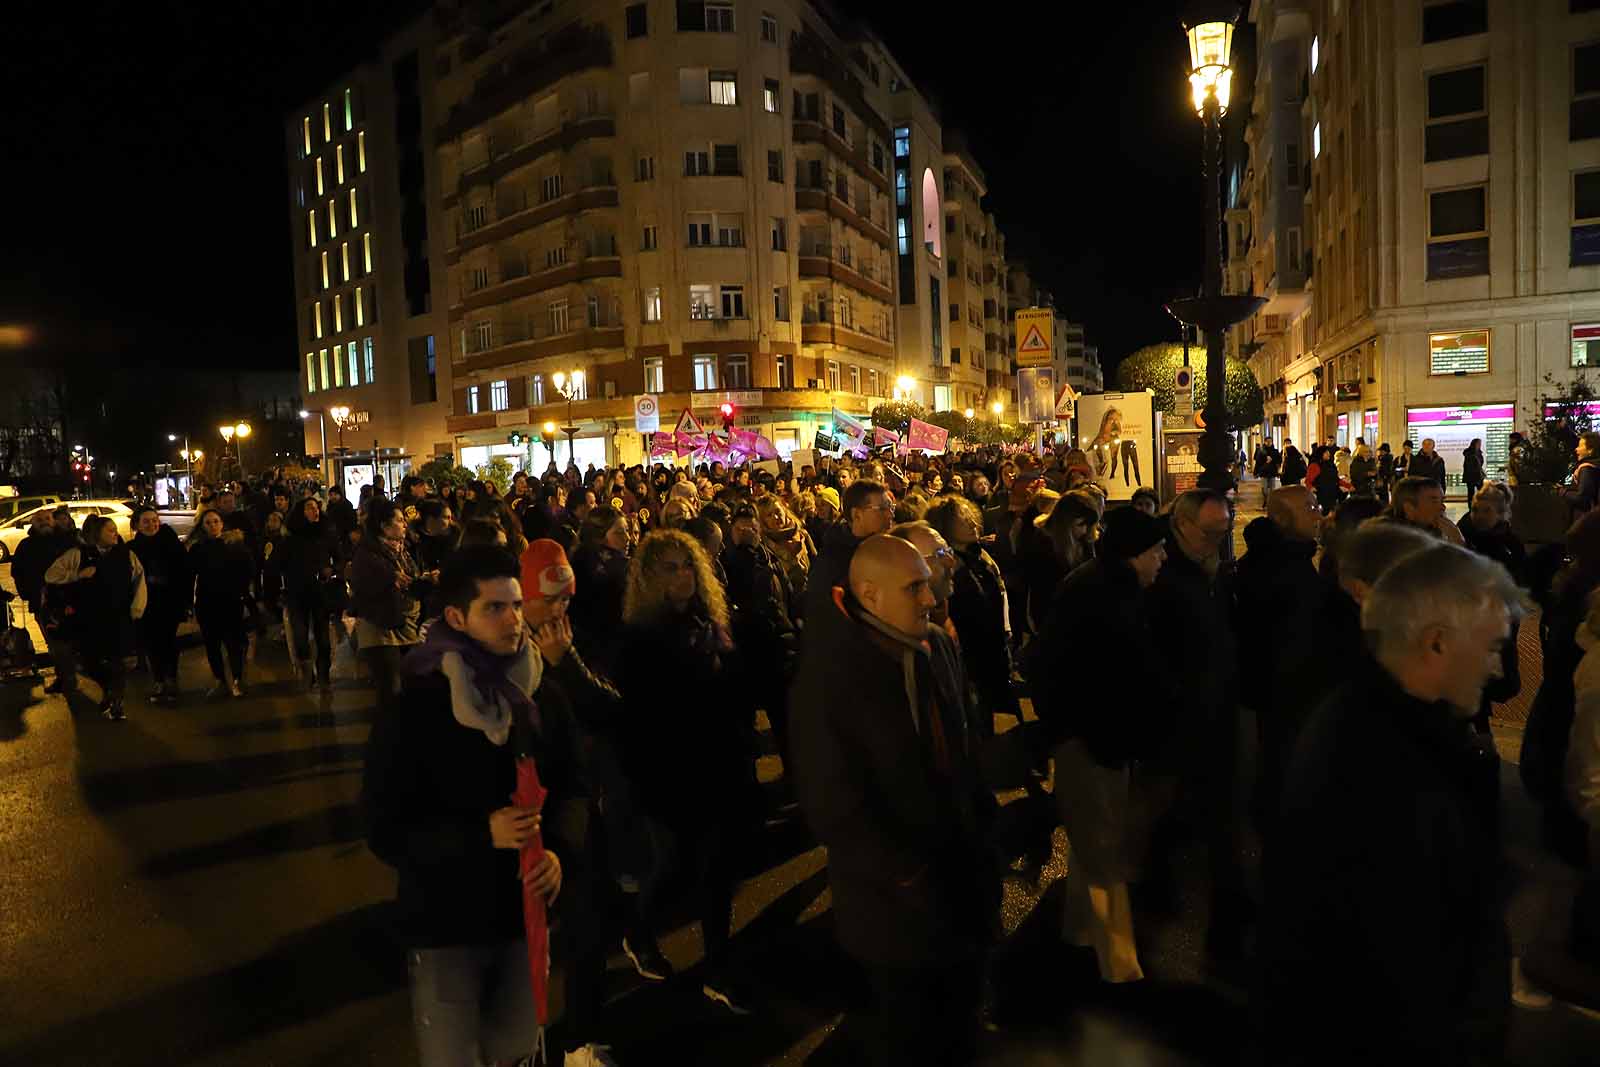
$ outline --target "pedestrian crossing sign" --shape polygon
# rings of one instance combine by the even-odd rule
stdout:
[[[1016,340],[1016,358],[1018,367],[1046,367],[1052,364],[1054,310],[1049,308],[1029,308],[1018,311],[1015,318]]]

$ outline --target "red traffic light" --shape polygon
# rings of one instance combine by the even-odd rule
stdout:
[[[720,407],[720,412],[723,418],[727,419],[733,417],[734,413],[734,408],[732,404],[728,403],[723,403]]]

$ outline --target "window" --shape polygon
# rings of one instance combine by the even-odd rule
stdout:
[[[343,145],[336,145],[336,179],[339,184],[345,183],[345,174]]]
[[[859,365],[851,365],[849,372],[850,392],[856,394],[861,393],[861,378]]]
[[[343,332],[344,328],[344,324],[343,307],[344,297],[342,293],[335,293],[332,302],[334,321],[334,334]]]
[[[655,175],[654,161],[653,156],[640,156],[636,162],[636,180],[641,182],[654,180]]]
[[[318,242],[317,212],[313,210],[308,212],[309,247],[315,247]]]
[[[1487,274],[1489,242],[1487,226],[1486,185],[1429,193],[1429,231],[1427,254],[1427,279],[1436,280]]]
[[[1583,266],[1600,265],[1600,170],[1575,173],[1573,177],[1573,225],[1571,231],[1571,266]]]
[[[867,395],[876,397],[882,395],[880,384],[880,372],[874,368],[868,371],[868,387],[869,391]]]
[[[734,214],[718,214],[714,217],[715,227],[716,245],[723,247],[742,247],[744,243],[743,238],[742,215]]]
[[[774,79],[765,79],[763,93],[763,107],[766,112],[776,114],[780,111],[781,88],[779,82]]]
[[[545,404],[544,381],[543,373],[535,373],[530,376],[528,393],[531,405],[537,406]]]
[[[1590,323],[1571,326],[1572,353],[1571,366],[1578,367],[1600,366],[1600,323]]]
[[[550,326],[552,334],[566,334],[570,328],[568,300],[562,299],[551,302],[549,306],[549,314]]]
[[[628,85],[628,100],[630,108],[636,110],[646,107],[650,101],[650,76],[649,71],[630,73]]]
[[[783,251],[787,250],[786,221],[783,217],[774,217],[771,221],[771,248],[776,251]]]
[[[780,183],[784,182],[783,155],[780,150],[767,150],[767,175],[769,181]]]
[[[894,153],[896,158],[904,158],[909,156],[910,131],[908,126],[895,127],[894,134]]]
[[[712,216],[708,214],[690,215],[688,226],[688,243],[690,247],[708,246],[712,244]]]
[[[314,333],[315,337],[319,339],[324,336],[322,305],[320,300],[313,304]]]
[[[841,385],[841,370],[839,362],[835,360],[826,360],[825,387],[830,392],[840,391]]]
[[[327,103],[323,103],[322,108],[323,130],[323,143],[331,142],[332,136],[331,106]]]
[[[1321,143],[1320,126],[1320,122],[1314,124],[1312,133],[1313,149],[1313,159],[1320,158]]]
[[[787,286],[773,286],[773,308],[775,321],[789,321],[789,290]]]
[[[370,336],[362,339],[363,365],[364,371],[363,384],[372,384],[374,380],[374,355],[373,340]],[[354,353],[354,341],[350,346],[350,351]],[[352,373],[352,384],[354,384],[354,377]]]
[[[320,253],[321,281],[321,287],[324,291],[330,288],[329,253],[325,250]]]
[[[492,333],[492,323],[485,321],[474,323],[473,330],[473,342],[472,351],[481,352],[493,348]]]
[[[365,294],[363,287],[356,286],[353,297],[356,319],[355,326],[361,327],[366,325]]]
[[[652,251],[658,249],[658,230],[656,225],[644,225],[641,231],[641,251]]]
[[[411,387],[411,400],[413,404],[437,402],[437,371],[434,335],[408,338],[407,345]]]
[[[466,211],[465,222],[465,228],[468,233],[486,226],[488,222],[486,204],[469,205]]]
[[[625,38],[630,39],[648,37],[648,16],[646,3],[635,3],[627,6],[625,10]]]
[[[820,121],[820,96],[816,92],[803,94],[797,91],[793,93],[794,115],[796,119],[804,119],[814,122]]]
[[[903,217],[897,219],[897,229],[898,251],[901,256],[909,256],[909,243],[908,232],[909,220]]]
[[[307,352],[306,357],[307,379],[307,393],[315,393],[317,390],[316,361],[315,353]]]
[[[563,188],[562,177],[559,173],[543,177],[541,184],[541,201],[546,203],[561,197]]]
[[[347,132],[353,129],[353,97],[351,89],[345,88],[343,95],[344,129]]]
[[[332,363],[335,388],[342,388],[344,384],[344,366],[343,361],[345,346],[341,344],[335,344],[332,350]],[[351,385],[358,384],[352,379]]]
[[[475,414],[479,413],[479,385],[468,386],[466,392],[467,414]]]
[[[367,168],[365,140],[365,131],[359,131],[357,135],[357,145],[358,171],[364,173]]]
[[[337,205],[335,200],[329,200],[327,205],[328,223],[328,229],[330,238],[337,236],[338,231],[337,218]]]
[[[763,13],[761,17],[761,25],[760,29],[762,42],[775,44],[779,43],[779,35],[778,22],[775,16],[769,13]]]
[[[731,354],[724,357],[722,363],[722,387],[729,390],[741,390],[750,388],[749,356],[745,354]]]
[[[721,302],[721,312],[723,318],[745,318],[744,290],[742,285],[723,285],[720,290]]]
[[[1489,332],[1485,330],[1473,330],[1456,333],[1430,334],[1430,375],[1454,375],[1489,372]]]
[[[1320,40],[1318,36],[1314,36],[1310,48],[1310,72],[1315,74],[1319,66],[1320,54]]]
[[[1302,269],[1302,239],[1301,230],[1297,227],[1286,230],[1286,238],[1288,269],[1292,272],[1299,273]]]
[[[875,139],[871,143],[870,149],[871,163],[872,167],[880,173],[885,172],[886,168],[885,154],[883,145]]]
[[[363,234],[363,269],[364,273],[370,274],[373,269],[372,238],[371,234]]]
[[[960,321],[960,308],[958,304],[953,303],[949,305],[949,321],[955,323]]]
[[[587,325],[591,328],[599,328],[602,324],[601,305],[599,295],[590,293],[586,298]]]
[[[487,268],[475,267],[470,269],[469,280],[469,291],[476,291],[487,287],[489,283],[489,273]]]
[[[1428,114],[1425,145],[1425,162],[1487,154],[1489,132],[1485,93],[1485,68],[1480,65],[1429,75],[1427,79],[1427,100]]]
[[[734,8],[733,3],[718,2],[709,2],[704,5],[705,31],[710,32],[735,33]]]
[[[714,299],[714,290],[711,285],[690,285],[690,319],[710,319],[716,317],[716,311]]]
[[[717,390],[717,364],[715,355],[695,355],[692,360],[694,384],[693,389],[697,391]]]
[[[725,106],[737,106],[737,85],[736,74],[729,72],[712,72],[709,76],[709,102],[714,105]]]
[[[358,190],[354,188],[350,188],[348,198],[348,205],[350,224],[352,230],[359,226],[358,203]]]
[[[1575,47],[1572,52],[1573,92],[1569,122],[1569,140],[1600,138],[1600,42]]]
[[[569,391],[573,400],[588,400],[587,389],[587,381],[585,371],[577,370],[572,373],[569,379]]]
[[[1483,33],[1487,31],[1487,0],[1447,0],[1424,5],[1423,12],[1422,42],[1427,43]]]
[[[661,393],[665,392],[664,369],[664,357],[648,357],[643,360],[643,369],[644,393]]]
[[[311,137],[311,120],[308,116],[303,118],[302,123],[303,143],[302,141],[303,156],[309,156],[312,150]]]
[[[565,264],[567,260],[567,247],[561,243],[546,250],[546,269],[553,268]]]
[[[710,164],[708,151],[690,150],[685,152],[684,171],[685,176],[702,176],[710,174]]]
[[[843,203],[848,205],[850,201],[849,175],[841,169],[835,176],[835,196]]]
[[[490,407],[492,411],[503,411],[509,409],[509,393],[507,379],[492,381],[490,388]]]
[[[713,146],[713,173],[720,175],[737,175],[741,173],[739,162],[739,152],[737,144],[717,144]]]
[[[909,179],[908,172],[903,168],[899,168],[896,173],[895,182],[895,198],[897,207],[906,207],[908,200],[908,183]]]
[[[328,356],[328,349],[319,349],[319,380],[321,390],[327,390],[330,386]]]
[[[315,161],[315,177],[317,193],[320,196],[325,193],[325,189],[322,158],[319,156]]]
[[[340,250],[341,262],[341,281],[348,282],[350,278],[349,247],[347,243],[343,243]]]
[[[848,130],[845,112],[841,106],[836,103],[831,106],[832,130],[848,144],[850,140],[848,134]]]

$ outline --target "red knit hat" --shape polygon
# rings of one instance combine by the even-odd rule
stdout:
[[[530,543],[521,556],[521,582],[524,596],[552,597],[564,593],[570,597],[575,591],[575,574],[561,545],[552,539],[539,539]]]

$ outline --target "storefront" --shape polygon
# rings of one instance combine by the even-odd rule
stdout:
[[[1462,479],[1462,454],[1474,439],[1481,441],[1485,456],[1485,471],[1487,479],[1492,481],[1504,478],[1508,453],[1508,438],[1514,426],[1514,404],[1508,401],[1503,403],[1447,407],[1407,407],[1407,437],[1418,449],[1423,438],[1432,438],[1437,452],[1445,461],[1447,495],[1465,495]]]

